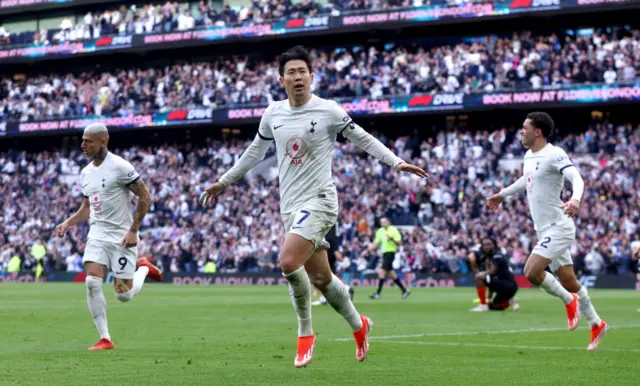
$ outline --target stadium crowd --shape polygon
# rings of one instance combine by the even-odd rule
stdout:
[[[607,32],[594,31],[590,35],[578,36],[552,34],[539,36],[527,31],[508,37],[487,36],[465,40],[453,46],[432,41],[408,45],[387,45],[383,48],[374,46],[332,50],[324,49],[314,50],[315,93],[325,98],[362,97],[377,99],[385,96],[421,93],[489,91],[511,89],[535,89],[593,83],[626,84],[638,82],[640,74],[640,30],[612,29]],[[215,107],[243,104],[263,104],[286,98],[278,80],[278,68],[276,59],[266,61],[246,56],[219,57],[211,62],[175,64],[159,68],[120,69],[109,72],[86,72],[80,73],[2,76],[0,82],[0,118],[24,121],[97,115],[126,115],[138,113],[164,112],[173,108]]]
[[[338,228],[342,239],[341,251],[351,260],[352,274],[361,275],[375,268],[379,260],[376,255],[360,256],[374,233],[380,216],[387,215],[395,225],[403,225],[404,240],[396,267],[406,272],[464,272],[468,270],[465,259],[469,251],[487,234],[496,238],[507,251],[513,268],[519,273],[535,238],[524,194],[511,199],[497,213],[486,210],[485,199],[519,177],[521,164],[513,158],[523,154],[517,132],[506,128],[493,132],[442,131],[434,138],[423,139],[417,135],[390,140],[380,135],[381,140],[399,155],[426,168],[431,177],[427,181],[396,173],[358,150],[352,143],[337,143],[333,169],[341,205]],[[209,260],[219,272],[273,271],[277,269],[279,246],[283,238],[283,229],[278,212],[277,180],[259,176],[228,187],[212,209],[204,210],[197,201],[202,189],[233,164],[249,142],[235,140],[225,142],[209,140],[201,145],[166,145],[155,147],[132,147],[112,150],[131,161],[141,173],[153,196],[153,203],[141,229],[140,255],[151,257],[165,272],[202,271]],[[77,209],[82,199],[78,174],[88,160],[79,150],[66,151],[33,153],[21,152],[0,153],[0,194],[2,206],[0,221],[0,271],[6,270],[12,257],[18,256],[23,269],[32,269],[40,259],[46,270],[80,271],[88,225],[73,227],[64,238],[54,237],[54,227]],[[640,199],[640,126],[599,123],[578,134],[569,135],[554,143],[565,147],[586,180],[586,187],[578,223],[577,241],[572,247],[576,269],[583,273],[627,273],[631,262],[630,243],[640,238]],[[263,170],[262,176],[273,175]]]
[[[200,0],[195,8],[186,2],[157,2],[119,7],[95,12],[88,12],[84,15],[67,16],[61,20],[59,28],[13,33],[0,23],[0,45],[16,45],[33,44],[42,45],[119,35],[124,36],[139,34],[161,33],[192,30],[202,28],[232,26],[245,23],[260,23],[268,21],[325,15],[339,16],[346,13],[369,10],[373,11],[394,8],[406,8],[434,4],[459,5],[469,3],[482,3],[487,1],[481,0],[334,0],[326,2],[319,2],[312,0],[303,0],[294,2],[290,0],[253,0],[250,6],[233,5],[228,2],[218,2]]]

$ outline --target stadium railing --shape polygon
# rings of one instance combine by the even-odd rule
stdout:
[[[630,104],[640,102],[640,81],[632,84],[605,85],[603,84],[556,88],[545,88],[523,91],[506,91],[465,94],[459,93],[416,95],[385,97],[374,100],[366,97],[342,99],[336,99],[344,110],[355,116],[413,113],[438,113],[452,111],[475,111],[490,110],[496,108],[542,108],[572,106],[585,106],[602,103],[613,104]],[[176,109],[148,114],[132,114],[121,116],[90,116],[78,118],[44,120],[29,122],[10,121],[0,122],[0,136],[31,135],[41,132],[71,132],[80,130],[93,122],[102,122],[114,129],[165,127],[210,124],[214,123],[221,124],[233,122],[257,122],[265,111],[266,105],[234,105],[215,108]]]

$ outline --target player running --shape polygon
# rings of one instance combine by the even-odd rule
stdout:
[[[518,286],[510,269],[506,258],[502,253],[495,240],[489,238],[485,238],[482,243],[481,250],[476,252],[476,256],[491,268],[486,271],[481,271],[476,274],[476,287],[480,300],[480,304],[469,311],[476,312],[485,312],[491,310],[497,310],[501,311],[507,309],[511,304],[514,310],[519,309],[519,305],[515,299],[515,295],[518,290]],[[489,300],[487,303],[486,288],[490,290]],[[492,300],[492,293],[496,296]]]
[[[90,124],[84,131],[81,147],[86,156],[93,161],[81,171],[83,202],[79,210],[55,229],[59,237],[63,237],[69,227],[89,220],[90,228],[83,258],[86,274],[87,302],[101,339],[88,350],[106,350],[114,348],[108,329],[106,311],[106,300],[103,293],[103,280],[109,269],[113,270],[115,295],[119,301],[128,302],[141,290],[146,276],[158,281],[162,280],[162,274],[159,269],[143,258],[137,260],[138,231],[150,205],[151,197],[146,186],[131,164],[120,157],[106,150],[109,138],[107,127],[100,123]],[[132,199],[131,192],[139,198],[135,214],[132,218]]]
[[[495,210],[508,197],[526,190],[529,206],[538,240],[525,265],[524,272],[530,282],[542,288],[551,295],[558,297],[565,303],[569,329],[573,330],[578,327],[581,312],[587,317],[591,327],[591,340],[587,349],[592,350],[597,348],[608,327],[607,323],[601,320],[592,305],[587,291],[576,278],[569,248],[575,239],[576,229],[572,219],[578,215],[580,202],[584,189],[584,181],[563,150],[546,142],[554,128],[554,122],[548,114],[540,112],[529,113],[520,132],[523,146],[529,149],[524,157],[523,176],[513,184],[488,199],[488,207]],[[572,198],[564,204],[561,198],[565,178],[572,182],[573,190]],[[548,266],[559,276],[560,282],[551,274],[544,270]]]
[[[348,322],[354,333],[357,360],[362,362],[366,359],[369,348],[367,337],[372,324],[370,319],[358,313],[350,299],[345,285],[330,271],[327,254],[328,244],[324,237],[337,220],[339,206],[337,190],[333,182],[331,169],[334,145],[338,132],[376,158],[397,170],[413,173],[422,177],[428,176],[423,170],[402,160],[354,122],[338,104],[311,94],[310,87],[314,80],[310,55],[303,47],[298,46],[279,56],[280,83],[285,89],[289,99],[271,103],[264,112],[255,139],[234,166],[200,196],[201,204],[207,204],[226,187],[239,180],[263,158],[271,143],[275,140],[279,172],[281,216],[287,233],[280,251],[280,264],[284,277],[288,280],[291,299],[298,318],[298,335],[297,352],[294,362],[295,367],[304,367],[311,362],[316,340],[311,321],[311,306],[312,284],[324,294],[328,303]]]
[[[401,291],[403,300],[410,296],[410,291],[405,287],[397,276],[393,267],[394,262],[398,246],[402,243],[402,238],[401,234],[396,227],[392,226],[387,216],[380,219],[380,227],[376,233],[375,242],[362,252],[362,256],[372,252],[379,246],[381,246],[382,254],[382,263],[379,272],[378,290],[369,297],[376,300],[380,299],[380,295],[387,276],[391,277]]]

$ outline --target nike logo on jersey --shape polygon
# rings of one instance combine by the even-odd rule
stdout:
[[[274,126],[273,131],[274,129],[274,131],[283,126],[284,125],[280,125],[278,126]]]
[[[83,187],[84,188],[88,186],[90,184],[86,183],[88,184],[84,184]]]

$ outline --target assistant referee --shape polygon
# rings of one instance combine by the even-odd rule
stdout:
[[[388,217],[381,217],[380,222],[381,227],[376,233],[375,242],[363,252],[363,256],[375,250],[380,245],[383,256],[382,265],[379,271],[379,280],[377,292],[369,296],[372,299],[379,299],[387,275],[390,276],[402,291],[402,299],[406,299],[410,295],[410,291],[404,287],[402,283],[398,278],[393,268],[393,264],[398,247],[402,242],[402,237],[397,228],[391,225]]]

